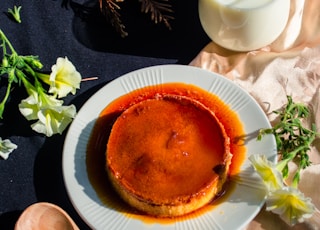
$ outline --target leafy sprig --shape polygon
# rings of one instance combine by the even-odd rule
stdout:
[[[73,105],[63,105],[64,101],[60,99],[66,96],[70,93],[75,94],[76,90],[80,88],[81,76],[72,63],[66,58],[57,58],[56,64],[52,66],[50,75],[41,71],[43,65],[37,56],[29,55],[26,56],[18,54],[2,30],[0,30],[0,45],[2,48],[3,57],[0,66],[0,78],[4,80],[7,79],[7,86],[5,94],[0,104],[0,119],[2,119],[9,96],[13,91],[13,85],[23,86],[28,94],[27,98],[22,100],[18,106],[21,113],[27,120],[32,121],[31,128],[37,132],[44,134],[49,137],[57,133],[61,134],[72,121],[76,114],[76,107]]]
[[[302,223],[313,215],[316,209],[311,198],[306,197],[298,188],[298,184],[300,180],[300,171],[311,165],[308,153],[312,143],[318,135],[315,125],[313,123],[310,129],[303,126],[304,121],[309,115],[309,110],[307,106],[301,103],[297,103],[293,101],[291,96],[287,96],[288,103],[281,109],[273,112],[278,115],[279,121],[271,128],[265,128],[260,130],[258,135],[257,140],[261,140],[266,134],[273,134],[275,138],[279,157],[279,161],[275,164],[267,159],[265,155],[259,155],[255,154],[250,156],[249,159],[256,171],[260,176],[266,186],[266,210],[277,214],[287,223],[292,226],[298,223]],[[298,166],[296,170],[291,185],[283,182],[289,175],[289,162],[294,162]]]
[[[0,76],[6,75],[8,79],[7,87],[5,95],[0,104],[0,119],[4,118],[3,117],[3,113],[5,108],[5,105],[9,97],[12,87],[13,83],[17,83],[21,86],[21,80],[26,77],[30,75],[36,77],[35,71],[41,69],[42,65],[37,56],[27,55],[29,56],[23,56],[18,54],[2,30],[0,30],[0,37],[1,45],[3,53],[2,65],[0,67]]]
[[[2,47],[2,59],[0,65],[0,80],[8,83],[2,100],[0,103],[0,121],[3,117],[5,107],[10,95],[13,91],[13,85],[23,86],[28,94],[28,98],[22,99],[18,107],[20,112],[27,120],[33,122],[30,127],[35,131],[49,137],[57,133],[61,134],[67,127],[71,123],[77,112],[75,105],[63,105],[64,101],[60,99],[70,94],[75,94],[76,90],[80,88],[81,75],[76,69],[74,65],[66,58],[58,57],[56,63],[51,68],[51,73],[47,74],[41,71],[43,65],[37,56],[31,55],[24,56],[18,54],[4,32],[0,28],[0,47]],[[12,143],[10,139],[2,139],[0,136],[0,157],[7,159],[12,151],[18,147],[16,144]],[[8,9],[8,15],[12,17],[16,22],[21,23],[20,12],[21,6],[12,8],[14,9]]]
[[[309,158],[308,152],[312,143],[318,135],[315,124],[312,124],[311,129],[304,127],[303,122],[309,115],[309,110],[307,106],[301,103],[297,103],[293,101],[291,96],[287,96],[288,104],[281,110],[275,111],[273,112],[279,116],[279,122],[271,128],[265,128],[260,130],[257,139],[261,140],[264,135],[269,134],[273,134],[275,137],[277,148],[278,153],[280,157],[277,167],[282,173],[283,178],[287,178],[289,174],[289,168],[288,164],[292,161],[296,163],[298,167],[295,172],[292,183],[293,187],[297,187],[300,180],[300,171],[311,165],[311,162]]]
[[[20,6],[16,7],[18,6],[14,6],[13,9],[9,8],[8,11],[8,15],[12,17],[15,22],[20,23],[21,23],[20,11],[22,7]]]

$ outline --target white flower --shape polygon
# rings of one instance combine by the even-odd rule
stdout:
[[[266,159],[265,155],[253,155],[248,158],[252,163],[254,167],[263,180],[266,185],[267,189],[267,195],[266,199],[267,211],[271,211],[279,215],[286,222],[290,225],[303,222],[305,218],[310,218],[314,212],[315,208],[311,201],[312,199],[304,197],[304,194],[300,192],[297,188],[285,186],[283,182],[283,178],[281,173],[277,170],[276,165]],[[277,163],[281,165],[281,162]]]
[[[59,57],[57,60],[56,64],[51,67],[52,71],[49,78],[50,86],[49,93],[57,94],[59,99],[60,98],[64,97],[69,93],[75,94],[77,89],[81,88],[80,87],[81,77],[80,73],[76,70],[75,66],[69,61],[67,57],[63,58]]]
[[[69,105],[71,106],[58,106],[43,108],[38,112],[38,116],[39,120],[35,123],[31,125],[32,129],[38,132],[38,133],[42,133],[49,137],[57,133],[62,134],[62,133],[65,129],[72,121],[75,116],[76,112],[76,109],[74,105]]]
[[[283,182],[283,178],[281,172],[280,172],[276,169],[276,165],[266,159],[265,155],[251,155],[249,158],[253,166],[262,179],[266,186],[269,192],[270,191],[271,191],[279,189],[283,187],[284,186]]]
[[[1,136],[0,138],[0,155],[4,160],[8,159],[9,155],[13,150],[17,148],[17,145],[13,143],[8,139],[2,140]]]
[[[302,223],[306,218],[310,218],[314,212],[315,208],[311,201],[311,199],[304,196],[298,189],[291,187],[284,187],[274,191],[269,194],[266,201],[267,207],[267,211],[271,211],[279,215],[284,221],[290,225],[293,225],[297,223]]]
[[[63,101],[57,99],[42,92],[37,96],[33,94],[27,98],[21,101],[19,105],[19,109],[21,113],[25,116],[27,120],[39,120],[31,125],[32,129],[39,133],[42,133],[49,137],[57,133],[61,134],[65,129],[72,121],[76,114],[76,109],[74,105],[67,106],[63,106]]]

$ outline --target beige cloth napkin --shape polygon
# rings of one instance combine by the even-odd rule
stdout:
[[[233,52],[220,47],[211,41],[195,58],[189,65],[197,66],[220,74],[230,79],[235,83],[250,93],[258,102],[267,115],[271,123],[275,122],[275,115],[271,112],[280,108],[287,102],[286,95],[291,95],[294,101],[305,103],[309,105],[311,113],[308,124],[315,123],[320,133],[320,16],[320,0],[291,0],[291,9],[289,19],[285,30],[275,42],[270,45],[258,50],[249,52]],[[320,139],[317,139],[314,144],[310,153],[310,158],[313,163],[313,165],[302,172],[302,179],[299,186],[300,190],[307,196],[312,198],[314,204],[319,210],[320,204],[319,188],[320,170]],[[285,224],[278,216],[268,212],[263,208],[253,221],[245,228],[250,230],[263,229],[271,230],[282,229],[320,229],[320,213],[318,209],[316,214],[304,223],[291,227]]]

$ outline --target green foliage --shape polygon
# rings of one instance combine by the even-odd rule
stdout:
[[[300,179],[300,171],[311,165],[311,161],[309,159],[308,151],[310,150],[310,146],[317,136],[316,127],[313,123],[311,129],[307,128],[303,126],[303,120],[309,116],[309,110],[307,106],[303,104],[299,103],[295,103],[290,96],[287,96],[288,102],[286,106],[281,110],[273,112],[279,116],[279,122],[271,128],[261,129],[257,138],[260,141],[264,135],[268,134],[272,134],[275,136],[277,147],[278,153],[280,156],[279,168],[282,172],[284,178],[287,178],[289,173],[288,163],[291,161],[294,161],[298,167],[294,175],[293,184],[298,184]]]
[[[16,7],[18,6],[14,6],[14,8],[12,9],[9,8],[8,11],[8,13],[12,18],[14,20],[16,21],[14,22],[21,23],[20,11],[22,7],[20,6]]]

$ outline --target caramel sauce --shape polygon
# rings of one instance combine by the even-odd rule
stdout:
[[[181,217],[169,218],[161,218],[151,217],[138,212],[122,201],[112,187],[105,170],[106,165],[105,158],[106,145],[108,141],[109,135],[113,124],[119,115],[129,107],[137,103],[145,100],[154,98],[158,96],[167,94],[185,96],[194,99],[198,101],[215,113],[216,116],[224,126],[225,130],[231,141],[230,145],[230,149],[233,156],[229,173],[231,177],[239,172],[241,166],[245,158],[246,149],[241,137],[244,136],[244,131],[243,126],[236,112],[235,112],[217,96],[206,91],[196,86],[182,83],[168,83],[141,88],[131,92],[116,99],[104,108],[96,122],[92,131],[87,147],[87,154],[86,161],[88,176],[90,181],[98,196],[105,205],[120,212],[124,215],[130,218],[140,219],[146,223],[158,223],[167,224],[191,218],[195,218],[211,210],[216,206],[224,202],[233,189],[233,184],[227,182],[225,188],[217,198],[209,204],[193,213],[185,215]]]

